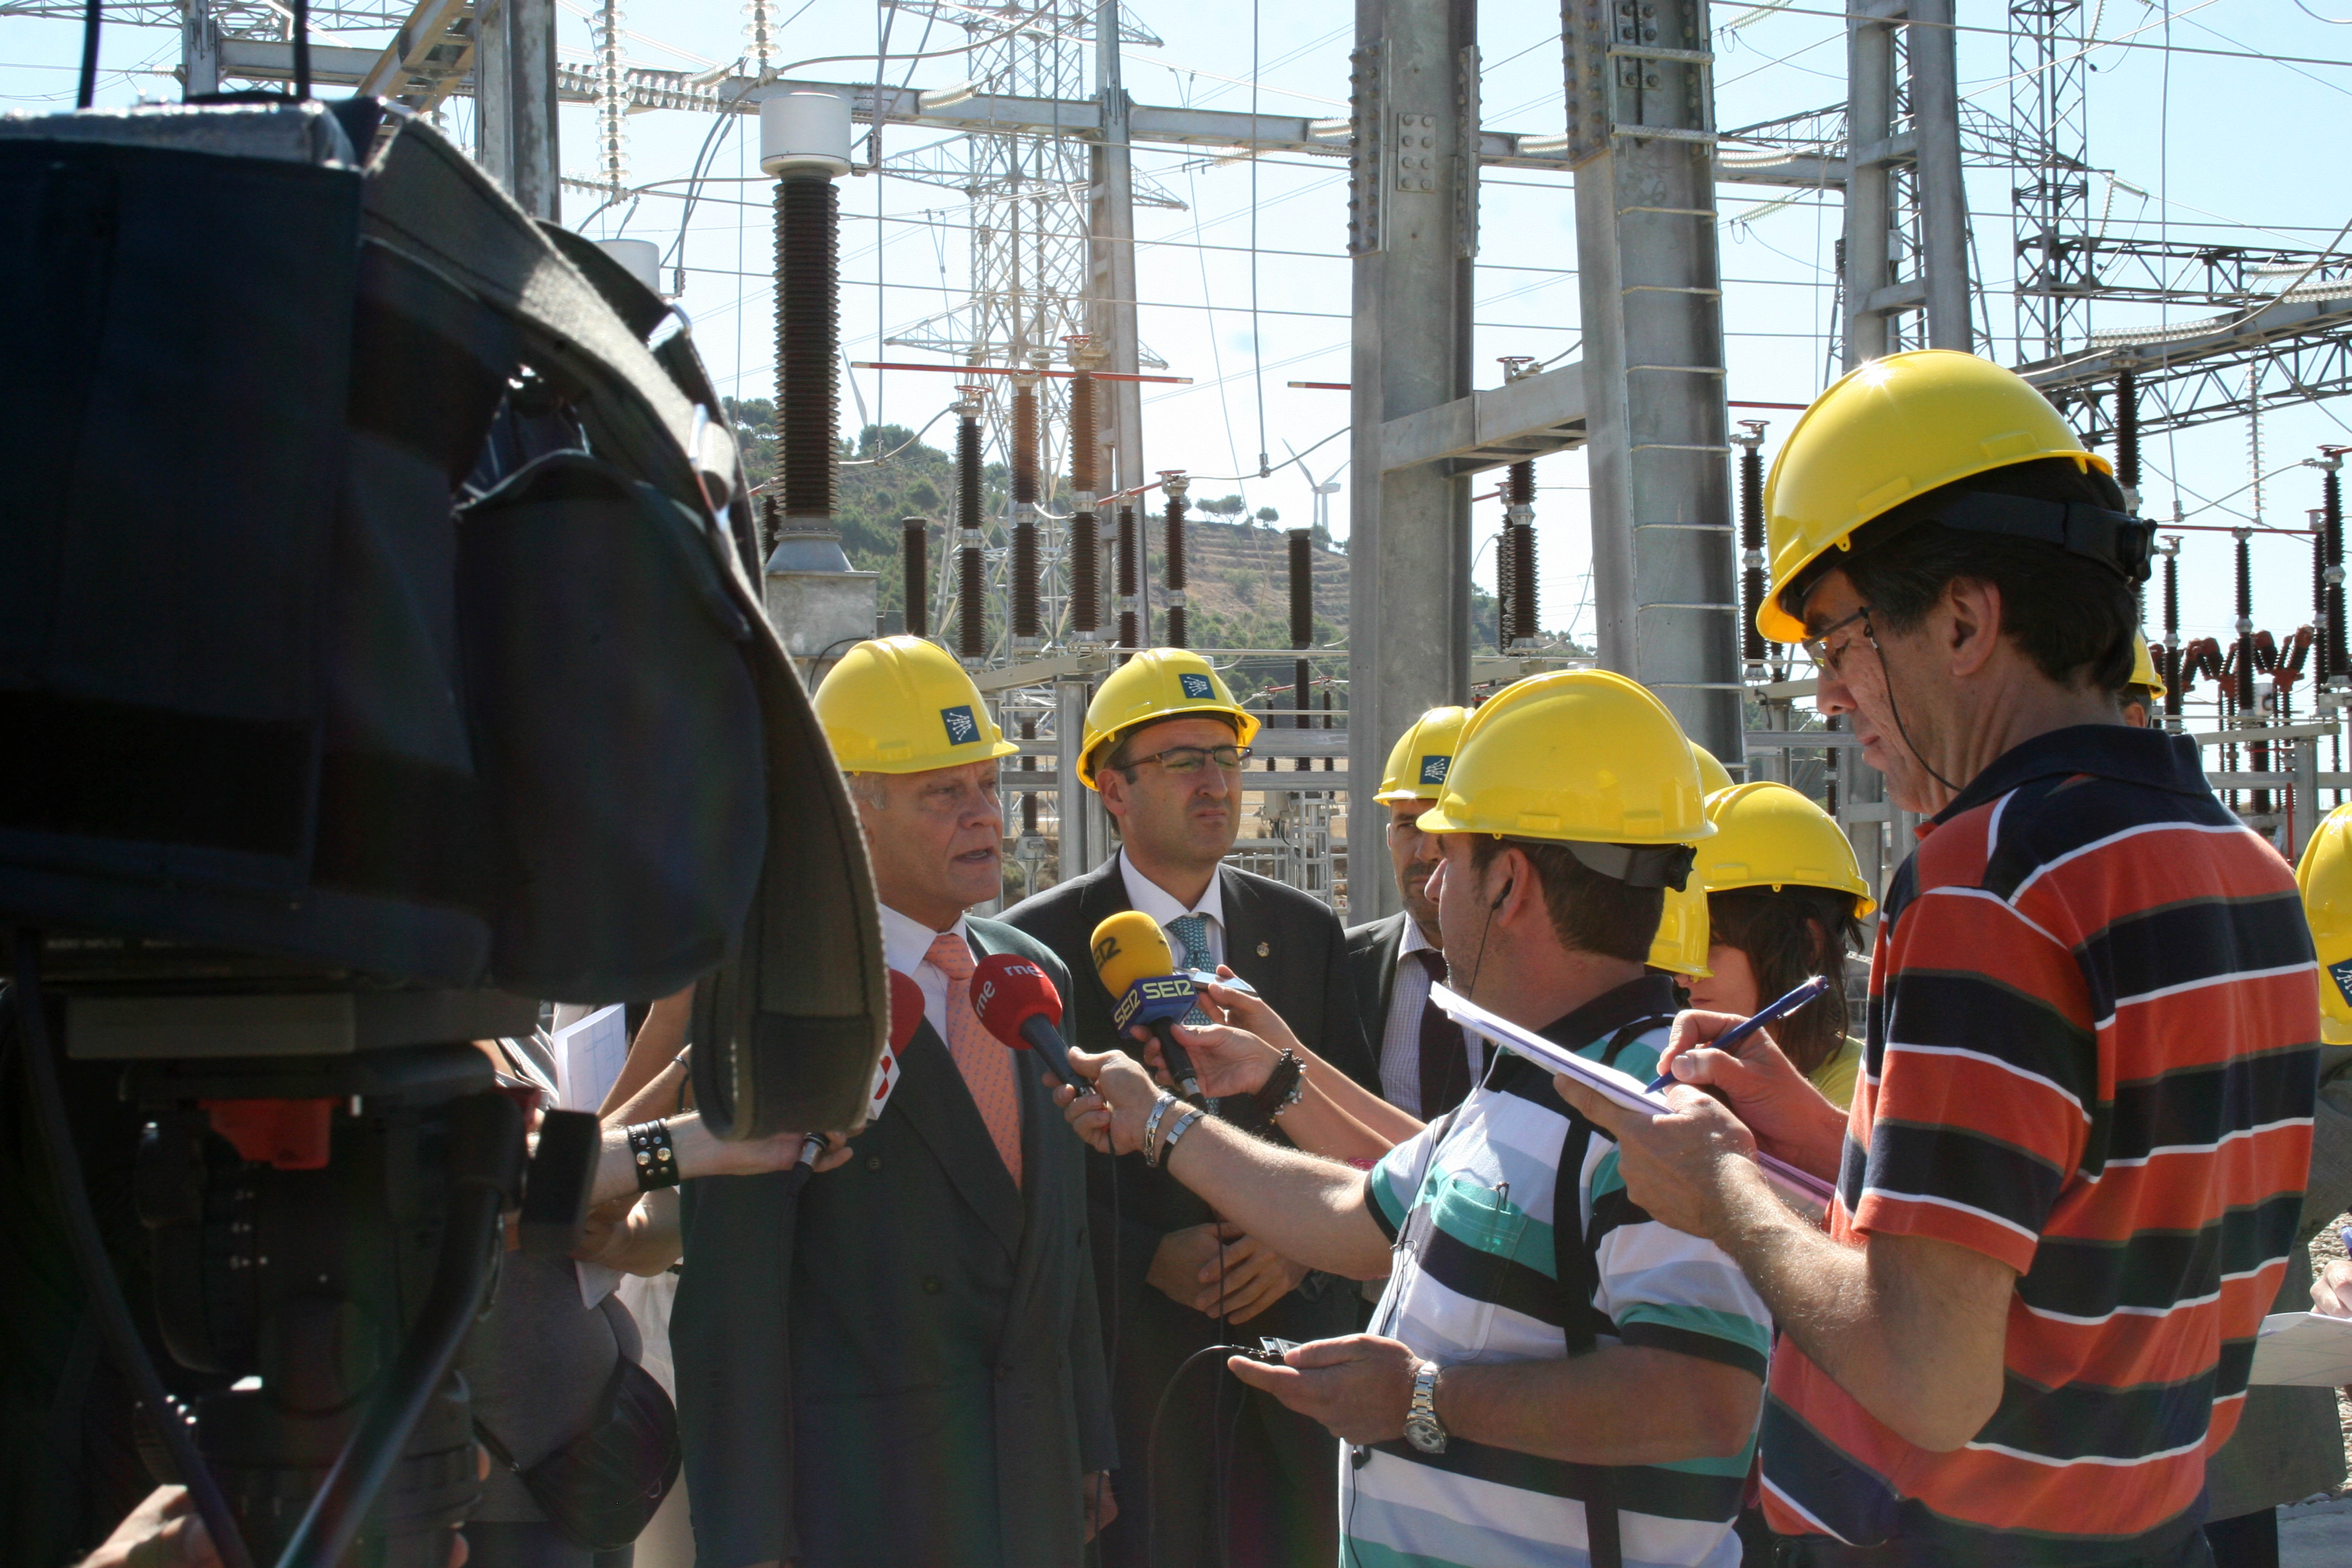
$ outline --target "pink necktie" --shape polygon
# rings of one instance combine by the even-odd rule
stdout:
[[[997,1149],[1017,1187],[1022,1180],[1021,1127],[1017,1068],[1013,1052],[991,1035],[979,1019],[969,998],[969,981],[977,966],[963,937],[951,930],[935,936],[926,960],[948,977],[946,1043]]]

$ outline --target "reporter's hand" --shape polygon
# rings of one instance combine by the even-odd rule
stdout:
[[[1108,1154],[1129,1154],[1141,1148],[1143,1129],[1161,1091],[1150,1073],[1137,1060],[1121,1051],[1092,1053],[1073,1048],[1067,1052],[1072,1067],[1087,1082],[1078,1085],[1059,1084],[1054,1088],[1054,1103],[1062,1108],[1066,1121],[1091,1147]]]
[[[1172,1230],[1162,1235],[1148,1270],[1145,1281],[1180,1305],[1197,1310],[1200,1297],[1199,1274],[1204,1268],[1213,1271],[1222,1239],[1221,1228],[1213,1222]]]
[[[1399,1340],[1358,1333],[1336,1339],[1311,1342],[1286,1352],[1280,1365],[1267,1365],[1239,1356],[1229,1357],[1226,1365],[1239,1380],[1268,1392],[1286,1406],[1321,1423],[1344,1443],[1368,1445],[1401,1437],[1421,1357]]]
[[[1745,1020],[1737,1015],[1686,1010],[1676,1016],[1666,1050],[1659,1059],[1658,1071],[1691,1087],[1715,1092],[1752,1134],[1759,1148],[1828,1181],[1837,1179],[1847,1116],[1799,1072],[1766,1030],[1758,1030],[1725,1052],[1708,1043]]]
[[[1090,1542],[1118,1516],[1118,1508],[1108,1472],[1092,1472],[1084,1479],[1084,1503],[1087,1525],[1084,1540]]]
[[[1213,984],[1202,990],[1203,1009],[1215,1021],[1251,1032],[1268,1044],[1275,1052],[1286,1049],[1298,1052],[1305,1049],[1286,1022],[1259,994]],[[1222,980],[1235,977],[1230,966],[1220,965],[1217,972]]]
[[[2315,1312],[2326,1315],[2352,1318],[2352,1260],[2334,1260],[2314,1281],[2309,1290]]]
[[[1203,1094],[1212,1097],[1253,1093],[1265,1083],[1278,1058],[1277,1050],[1257,1035],[1244,1029],[1217,1024],[1193,1027],[1172,1025],[1172,1033],[1191,1058]],[[1160,1084],[1174,1087],[1160,1044],[1149,1030],[1138,1028],[1130,1031],[1139,1040],[1138,1049]]]
[[[800,1163],[803,1145],[810,1133],[791,1130],[762,1139],[730,1142],[709,1136],[709,1147],[701,1148],[702,1139],[695,1139],[697,1158],[687,1159],[688,1150],[680,1147],[681,1172],[688,1178],[718,1175],[751,1175],[789,1171]],[[817,1175],[838,1167],[852,1158],[848,1133],[836,1131],[819,1134],[826,1142],[826,1150],[811,1166]],[[680,1142],[679,1124],[684,1117],[670,1118],[674,1142]]]
[[[1200,1312],[1236,1324],[1249,1322],[1297,1287],[1309,1270],[1227,1222],[1217,1227],[1223,1254],[1202,1265],[1196,1277],[1200,1288],[1192,1303]]]
[[[219,1568],[220,1558],[202,1521],[190,1505],[184,1486],[163,1486],[151,1492],[82,1563],[82,1568]]]

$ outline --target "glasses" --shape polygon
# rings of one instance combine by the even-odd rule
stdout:
[[[1221,769],[1238,770],[1242,763],[1252,755],[1252,747],[1237,745],[1226,745],[1212,747],[1181,746],[1130,759],[1120,769],[1129,772],[1144,764],[1157,762],[1166,772],[1181,775],[1198,772],[1213,760]]]
[[[1851,635],[1832,645],[1829,640],[1833,634],[1856,622],[1861,622],[1859,636],[1875,642],[1868,620],[1873,608],[1864,605],[1824,629],[1819,634],[1802,640],[1801,645],[1815,664],[1833,676],[1838,674],[1842,660],[1853,646],[1854,638]]]

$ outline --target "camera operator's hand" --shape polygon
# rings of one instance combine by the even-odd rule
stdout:
[[[1141,1147],[1143,1128],[1161,1090],[1146,1069],[1125,1052],[1089,1053],[1074,1048],[1067,1052],[1073,1068],[1087,1080],[1087,1085],[1060,1085],[1054,1090],[1055,1103],[1063,1108],[1065,1118],[1087,1143],[1098,1151],[1114,1154],[1134,1153]]]
[[[219,1568],[220,1559],[200,1518],[193,1511],[184,1487],[168,1486],[156,1489],[124,1519],[99,1548],[83,1560],[81,1568]]]
[[[674,1158],[684,1180],[714,1176],[754,1175],[789,1170],[798,1164],[806,1132],[783,1132],[764,1139],[731,1142],[719,1139],[705,1126],[698,1112],[688,1112],[662,1119],[667,1130]],[[639,1190],[625,1126],[606,1124],[590,1203],[593,1209]],[[812,1167],[820,1174],[845,1163],[851,1156],[846,1132],[824,1133],[828,1150]]]

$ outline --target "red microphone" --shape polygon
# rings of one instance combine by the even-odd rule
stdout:
[[[889,971],[888,1043],[877,1063],[870,1086],[866,1122],[880,1114],[900,1074],[898,1058],[925,1019],[925,1000],[919,985],[908,975],[894,969]],[[824,1155],[828,1146],[823,1133],[811,1132],[804,1136],[798,1162],[787,1174],[787,1192],[795,1196],[812,1176],[814,1163]]]
[[[1009,1049],[1034,1051],[1063,1082],[1081,1086],[1085,1082],[1071,1068],[1066,1046],[1058,1030],[1063,1002],[1050,977],[1037,964],[1013,954],[994,954],[980,958],[971,979],[969,994],[976,1015],[986,1029]]]

